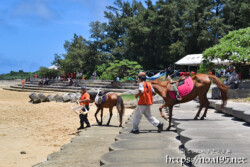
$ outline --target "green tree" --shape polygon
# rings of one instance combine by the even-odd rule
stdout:
[[[222,0],[201,0],[197,1],[195,0],[191,0],[187,6],[185,6],[185,11],[183,15],[183,21],[185,22],[184,27],[183,26],[186,36],[187,42],[186,46],[187,50],[187,53],[200,53],[202,52],[209,47],[213,46],[215,44],[219,42],[217,41],[229,31],[230,26],[224,23],[223,15],[222,11],[224,3],[224,1]]]
[[[40,67],[40,69],[36,72],[38,76],[43,78],[46,77],[50,78],[54,77],[59,76],[61,75],[60,71],[46,68],[47,67]]]
[[[222,38],[218,44],[208,49],[203,52],[203,57],[208,60],[212,60],[216,58],[219,58],[223,60],[229,60],[234,63],[240,63],[245,64],[250,61],[250,27],[247,28],[234,31],[232,31],[227,35]]]
[[[125,43],[126,43],[128,37],[127,36],[127,18],[132,18],[136,16],[138,14],[144,9],[143,5],[135,0],[131,3],[120,0],[116,0],[114,3],[114,6],[107,6],[107,11],[104,12],[105,16],[108,20],[108,24],[106,28],[106,35],[107,33],[105,40],[103,41],[107,46],[109,50],[109,54],[110,52],[114,57],[116,59],[123,60],[121,59],[127,58],[130,54],[127,47]]]
[[[135,78],[138,73],[142,68],[142,66],[138,64],[138,63],[134,61],[130,61],[126,59],[122,60],[115,60],[115,61],[108,64],[106,69],[105,70],[102,74],[101,78],[104,79],[113,79],[117,77],[119,77],[123,80],[128,80],[129,77],[134,78]]]
[[[60,66],[61,62],[61,56],[57,54],[54,54],[54,59],[52,63],[50,64],[55,65],[58,67]]]
[[[231,26],[231,29],[229,30],[237,30],[241,28],[245,28],[250,27],[250,21],[249,12],[250,14],[249,1],[247,0],[227,0],[226,2],[225,0],[223,5],[224,5],[222,10],[223,14],[224,23]]]
[[[59,65],[61,70],[66,73],[79,72],[81,72],[87,74],[88,76],[91,75],[99,61],[100,61],[99,57],[98,52],[95,45],[85,39],[81,36],[74,34],[74,38],[73,38],[72,42],[68,41],[65,42],[64,47],[67,52],[67,53],[62,55],[62,57],[56,54],[55,59],[53,63]]]
[[[135,61],[142,65],[145,70],[152,69],[162,69],[167,66],[171,66],[175,62],[187,54],[197,53],[201,53],[208,48],[218,44],[219,40],[231,30],[249,27],[250,21],[248,16],[250,11],[248,0],[165,0],[158,0],[154,5],[151,0],[146,0],[146,7],[143,6],[142,3],[135,0],[131,3],[127,1],[115,0],[114,5],[108,6],[103,15],[108,19],[107,23],[102,23],[98,21],[91,22],[90,27],[90,40],[87,40],[75,34],[73,41],[66,41],[64,46],[67,53],[61,56],[55,55],[55,60],[53,63],[57,64],[66,72],[73,72],[77,71],[90,74],[103,64],[107,64],[115,60],[121,60],[126,59],[130,61]]]
[[[102,76],[102,75],[109,66],[109,64],[108,63],[104,63],[102,64],[97,66],[96,69],[97,76]],[[106,78],[105,76],[103,79]]]
[[[236,30],[231,32],[227,35],[220,39],[220,43],[204,51],[203,54],[205,61],[202,65],[202,67],[212,67],[212,65],[208,66],[207,66],[203,64],[208,64],[208,62],[214,59],[219,58],[223,60],[228,60],[237,67],[236,70],[241,73],[243,79],[244,78],[248,78],[249,74],[248,70],[249,66],[250,58],[250,27],[247,28],[238,30]]]
[[[0,80],[6,80],[21,79],[28,79],[29,77],[33,77],[34,73],[26,72],[21,71],[23,70],[19,70],[19,72],[12,71],[11,70],[9,74],[0,74]]]

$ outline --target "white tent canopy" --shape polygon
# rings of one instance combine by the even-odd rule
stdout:
[[[202,54],[189,54],[191,55],[187,55],[175,63],[177,65],[181,65],[194,66],[198,66],[202,63],[203,59]],[[227,60],[221,61],[221,59],[217,58],[219,59],[214,59],[212,62],[216,64],[228,65],[231,64],[230,61]]]
[[[49,67],[47,68],[49,69],[58,70],[58,66],[54,65],[53,65]]]

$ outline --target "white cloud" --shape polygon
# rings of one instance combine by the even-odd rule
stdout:
[[[56,17],[56,12],[48,6],[50,1],[46,0],[24,0],[16,4],[14,4],[12,13],[13,17],[17,18],[26,19],[35,19],[33,18],[39,19],[45,21],[49,21]]]
[[[69,2],[77,4],[82,6],[82,7],[85,11],[85,13],[88,13],[88,16],[84,16],[89,18],[85,19],[89,21],[94,21],[98,20],[102,22],[103,21],[105,20],[104,13],[105,9],[106,11],[106,6],[112,6],[114,1],[115,0],[69,0]]]

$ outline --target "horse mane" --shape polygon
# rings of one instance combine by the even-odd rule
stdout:
[[[153,86],[153,84],[158,85],[163,87],[167,87],[167,85],[168,85],[170,81],[165,81],[155,80],[153,81],[149,81],[149,84],[150,82]]]
[[[88,92],[90,96],[90,99],[93,100],[94,100],[97,94],[97,92]]]

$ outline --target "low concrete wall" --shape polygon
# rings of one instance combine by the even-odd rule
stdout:
[[[21,84],[21,79],[17,79],[15,80],[0,80],[0,87],[13,86],[19,84]]]
[[[230,99],[245,98],[250,97],[250,89],[230,89],[228,93],[228,98]]]
[[[250,89],[250,81],[241,81],[239,84],[239,88],[242,89]]]
[[[230,99],[245,98],[250,97],[250,89],[229,89],[228,94],[228,98]],[[213,87],[215,88],[212,88],[212,99],[221,99],[221,97],[219,89],[217,87]]]

